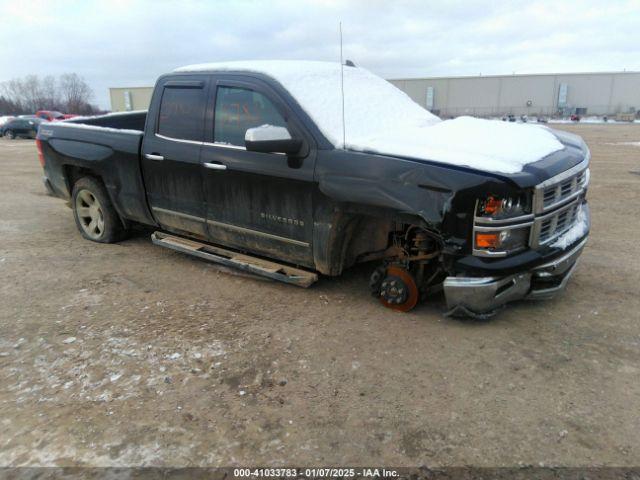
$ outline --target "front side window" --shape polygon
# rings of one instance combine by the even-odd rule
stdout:
[[[164,89],[161,101],[157,132],[158,134],[172,138],[199,141],[203,141],[203,131],[205,106],[206,102],[204,89],[200,88],[171,88]]]
[[[256,127],[267,124],[286,128],[286,121],[273,104],[265,95],[249,89],[236,87],[218,87],[216,97],[214,131],[214,142],[217,143],[238,146],[244,146],[245,133],[250,128]]]

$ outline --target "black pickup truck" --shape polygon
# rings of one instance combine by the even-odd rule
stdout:
[[[404,312],[444,290],[448,314],[484,317],[512,300],[548,298],[563,290],[585,245],[589,229],[589,213],[585,198],[589,180],[590,151],[580,137],[544,127],[462,117],[443,121],[430,114],[389,83],[360,68],[320,62],[235,62],[184,67],[158,78],[148,112],[131,112],[41,125],[36,141],[48,191],[70,202],[80,234],[95,242],[115,242],[123,239],[133,223],[155,226],[154,243],[306,287],[321,274],[334,277],[356,263],[372,262],[371,291],[385,306]]]

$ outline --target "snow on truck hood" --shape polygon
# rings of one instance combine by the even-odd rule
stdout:
[[[564,147],[550,130],[538,126],[464,117],[443,121],[414,102],[410,97],[390,83],[362,68],[344,66],[344,89],[346,141],[344,147],[348,149],[415,158],[500,173],[518,173],[525,165],[536,161]],[[218,71],[238,71],[259,73],[271,77],[288,90],[331,143],[338,148],[343,148],[341,79],[339,63],[307,61],[240,61],[194,65],[178,68],[173,72]]]

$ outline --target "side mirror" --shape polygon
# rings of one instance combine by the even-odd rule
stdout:
[[[299,152],[302,146],[302,141],[299,139],[292,138],[288,130],[284,127],[266,124],[261,126],[248,129],[245,134],[245,145],[247,150],[250,151],[265,153],[281,153],[293,155]]]

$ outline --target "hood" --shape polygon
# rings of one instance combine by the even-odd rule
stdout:
[[[544,127],[556,136],[556,138],[566,146],[583,150],[588,150],[586,144],[582,138],[578,135],[568,132],[560,130],[555,130],[548,127]]]
[[[347,137],[347,146],[351,149],[426,160],[441,163],[471,168],[477,170],[500,174],[515,174],[521,172],[526,165],[536,162],[553,153],[563,150],[565,146],[553,132],[546,128],[536,125],[511,123],[495,120],[487,120],[470,117],[460,117],[429,125],[404,125],[399,128],[390,128],[386,131],[368,135],[364,134],[357,138]]]
[[[584,141],[580,136],[563,131],[554,130],[547,128],[549,132],[555,135],[558,140],[562,143],[564,148],[524,167],[522,173],[510,178],[523,187],[536,185],[569,169],[577,165],[582,162],[589,162],[591,154],[588,147]]]

